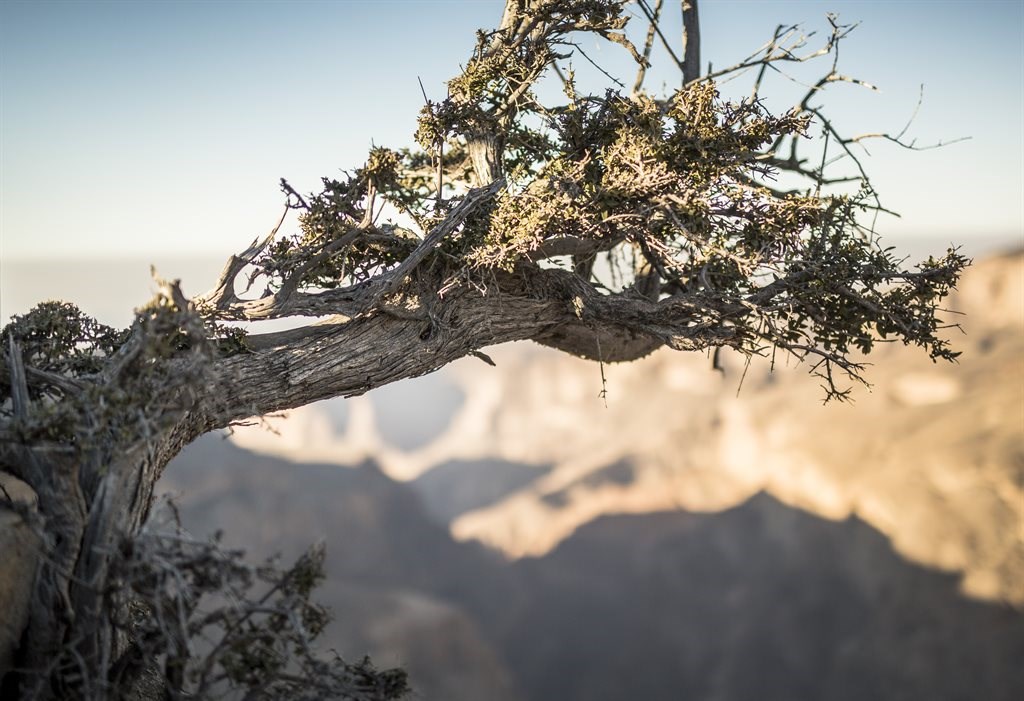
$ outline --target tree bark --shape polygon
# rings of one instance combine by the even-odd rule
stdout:
[[[246,417],[292,408],[330,397],[357,395],[388,383],[429,373],[480,348],[511,341],[533,340],[583,357],[613,362],[633,360],[661,345],[687,349],[736,342],[733,327],[714,322],[727,313],[746,313],[744,307],[712,308],[699,298],[677,296],[657,303],[639,293],[604,296],[571,272],[523,264],[512,273],[496,273],[484,292],[470,285],[460,286],[439,299],[428,290],[439,287],[423,279],[424,292],[418,297],[406,297],[404,305],[387,307],[365,316],[331,318],[305,328],[249,338],[252,351],[220,360],[215,364],[215,383],[201,392],[203,418],[191,430],[209,430]]]
[[[699,78],[701,74],[700,59],[700,31],[698,9],[698,0],[682,0],[683,33],[682,37],[683,59],[683,73],[682,80],[683,86]]]

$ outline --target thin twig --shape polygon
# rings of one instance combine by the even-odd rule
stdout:
[[[657,0],[650,20],[645,40],[643,52],[643,61],[639,64],[637,73],[632,92],[634,96],[640,92],[646,73],[646,71],[650,64],[650,57],[653,46],[654,39],[658,28],[658,24],[663,3],[663,0]],[[642,4],[645,0],[639,0]]]
[[[638,5],[647,17],[654,27],[657,34],[666,50],[682,74],[684,71],[684,63],[676,54],[672,47],[672,45],[662,32],[660,26],[654,13],[647,4],[646,0],[638,0]]]

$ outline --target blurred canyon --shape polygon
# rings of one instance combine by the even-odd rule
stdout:
[[[969,699],[1017,699],[1024,693],[1024,401],[1024,253],[979,260],[950,301],[965,334],[951,329],[963,354],[958,365],[933,364],[917,349],[882,344],[870,358],[872,389],[856,388],[854,405],[821,404],[822,391],[803,368],[724,357],[724,372],[713,371],[709,357],[662,351],[638,363],[605,367],[605,386],[598,366],[528,345],[490,349],[497,369],[471,357],[426,378],[378,389],[364,397],[314,405],[220,436],[206,436],[170,465],[163,489],[178,495],[186,524],[197,535],[224,528],[226,542],[260,556],[280,552],[288,560],[317,538],[327,540],[329,577],[320,595],[336,612],[327,643],[351,658],[368,652],[380,665],[403,665],[424,699]]]

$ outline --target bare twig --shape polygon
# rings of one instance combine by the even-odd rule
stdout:
[[[380,284],[377,298],[394,292],[419,264],[446,237],[452,233],[475,211],[505,186],[505,180],[499,180],[484,187],[472,189],[448,214],[442,222],[433,228],[414,251],[395,269],[387,273]]]
[[[646,71],[650,64],[650,58],[654,40],[657,30],[663,3],[663,0],[656,0],[652,15],[650,19],[643,50],[643,61],[639,64],[636,76],[632,90],[632,94],[635,95],[639,93],[646,75]],[[644,0],[640,0],[641,4],[644,4]]]
[[[657,18],[645,0],[638,0],[638,5],[649,21],[654,28],[656,33],[661,41],[663,46],[678,68],[681,74],[685,74],[684,62],[680,59],[672,48],[672,44],[665,36],[662,32]]]
[[[291,185],[287,182],[285,178],[281,178],[280,183],[282,191],[288,195],[289,199],[286,205],[290,208],[301,208],[308,211],[310,209],[308,204],[299,192],[293,189]],[[296,200],[296,204],[292,204],[291,199],[293,196]]]
[[[237,276],[244,268],[252,263],[266,248],[273,241],[292,206],[286,204],[285,208],[276,224],[267,236],[261,240],[256,238],[249,247],[240,253],[229,258],[221,272],[215,287],[210,291],[195,298],[194,303],[199,307],[211,306],[215,309],[221,310],[225,309],[238,300],[234,287]]]

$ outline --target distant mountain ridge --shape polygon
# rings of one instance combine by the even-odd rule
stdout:
[[[369,652],[380,665],[403,665],[410,673],[419,698],[457,701],[484,698],[514,701],[712,698],[724,701],[746,699],[1017,699],[1024,691],[1024,616],[1011,608],[967,600],[958,593],[956,577],[915,566],[896,555],[885,537],[855,517],[834,523],[792,508],[763,493],[716,515],[673,511],[599,518],[579,529],[547,555],[508,562],[474,544],[457,544],[428,514],[410,485],[391,481],[370,463],[352,468],[295,464],[241,450],[217,436],[207,436],[186,450],[170,467],[161,487],[179,493],[183,522],[196,534],[222,527],[227,545],[247,548],[254,556],[280,552],[289,559],[319,537],[328,543],[328,578],[318,595],[336,614],[323,643],[352,658]]]

